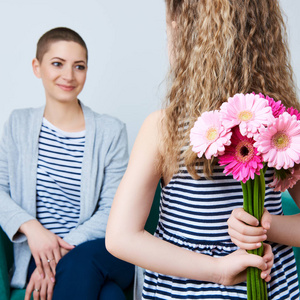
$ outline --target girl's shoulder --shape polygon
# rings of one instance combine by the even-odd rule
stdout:
[[[157,110],[148,115],[143,124],[143,126],[148,126],[157,128],[161,128],[162,122],[165,114],[165,110]]]
[[[151,150],[151,149],[155,151],[160,153],[160,143],[162,135],[163,126],[162,122],[163,120],[164,112],[163,110],[159,110],[154,112],[147,116],[147,117],[144,121],[141,127],[135,143],[139,145],[139,148],[143,149],[146,151]]]

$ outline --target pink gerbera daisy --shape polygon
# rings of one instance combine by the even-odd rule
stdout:
[[[262,128],[259,134],[255,137],[256,141],[254,145],[257,149],[259,153],[261,153],[264,161],[267,162],[269,167],[273,167],[279,170],[280,168],[288,169],[293,167],[296,162],[296,164],[300,163],[300,123],[295,116],[291,116],[289,113],[285,112],[277,118],[268,128]]]
[[[283,192],[288,189],[293,187],[300,178],[300,165],[296,164],[293,169],[283,170],[285,169],[277,170],[275,168],[275,173],[273,177],[273,181],[269,184],[269,187],[274,188],[275,191],[278,191]]]
[[[221,122],[221,119],[219,111],[209,111],[202,114],[195,123],[190,133],[190,141],[192,146],[193,146],[192,150],[196,153],[198,157],[202,157],[204,153],[207,159],[211,159],[212,156],[217,156],[223,154],[225,149],[225,145],[229,145],[232,132],[228,129],[225,129]]]
[[[295,115],[298,121],[299,119],[300,121],[300,114],[298,110],[292,107],[289,107],[287,110],[287,112],[291,115]]]
[[[272,123],[274,119],[271,108],[268,104],[267,100],[255,94],[237,94],[228,100],[228,102],[222,103],[220,111],[222,115],[223,123],[226,128],[231,128],[239,124],[241,135],[249,137],[253,137],[258,131],[261,126],[266,126],[271,123]]]
[[[238,125],[232,129],[233,132],[231,140],[231,145],[225,148],[225,154],[219,157],[219,163],[221,166],[225,166],[224,171],[226,175],[232,174],[235,179],[244,183],[250,178],[254,179],[255,174],[260,175],[260,171],[263,167],[262,158],[260,155],[257,155],[257,149],[253,146],[254,140],[245,136],[241,135]]]
[[[260,93],[260,97],[265,98],[268,102],[269,106],[271,107],[273,116],[276,118],[280,115],[286,110],[285,106],[280,102],[282,101],[276,101],[272,98],[267,95],[265,97],[264,95]]]

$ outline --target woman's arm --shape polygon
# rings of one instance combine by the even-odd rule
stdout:
[[[18,203],[23,196],[27,202],[22,204],[26,207],[31,207],[35,208],[35,204],[34,191],[32,199],[28,199],[23,195],[27,195],[19,181],[26,182],[26,178],[20,178],[21,167],[18,164],[24,164],[22,157],[24,149],[18,139],[22,132],[20,134],[20,124],[16,124],[16,120],[24,119],[24,115],[17,112],[11,114],[10,118],[5,124],[0,144],[0,223],[6,233],[11,240],[16,243],[21,243],[27,241],[32,254],[35,260],[37,267],[41,276],[44,277],[44,270],[54,281],[55,266],[61,256],[59,249],[61,246],[71,250],[73,247],[46,229],[31,215],[22,207]]]
[[[153,271],[170,275],[227,284],[232,284],[245,279],[243,271],[247,266],[252,265],[266,270],[267,266],[263,260],[258,259],[258,256],[250,255],[245,252],[241,252],[230,255],[223,259],[218,259],[186,250],[153,236],[143,229],[149,214],[154,195],[161,173],[157,167],[157,163],[160,155],[159,146],[159,132],[161,124],[161,118],[162,112],[157,112],[150,115],[145,121],[139,133],[132,151],[128,167],[115,196],[108,223],[106,238],[106,245],[108,250],[114,255],[119,258]]]

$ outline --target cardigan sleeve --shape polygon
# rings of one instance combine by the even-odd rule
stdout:
[[[128,159],[128,147],[126,126],[122,122],[122,127],[117,130],[111,140],[106,153],[104,161],[104,169],[102,170],[98,168],[98,172],[103,172],[102,182],[99,199],[98,198],[96,209],[92,216],[87,220],[74,229],[69,232],[63,239],[74,246],[86,241],[105,237],[106,227],[110,210],[115,193],[127,167]],[[98,178],[99,174],[95,177]]]
[[[21,172],[22,166],[18,165],[18,150],[17,141],[14,139],[17,134],[18,127],[14,125],[13,119],[14,115],[12,114],[8,121],[4,124],[3,134],[0,143],[0,224],[3,229],[11,240],[15,242],[22,242],[26,240],[26,236],[18,232],[20,226],[24,223],[34,218],[23,209],[12,197],[21,198],[21,195],[18,194],[17,172]]]

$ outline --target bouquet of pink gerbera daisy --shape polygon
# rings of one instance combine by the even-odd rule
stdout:
[[[265,182],[264,175],[268,166],[274,168],[274,177],[272,182],[269,186],[281,192],[293,186],[300,177],[300,113],[294,108],[286,109],[282,103],[264,95],[251,93],[253,94],[237,94],[221,105],[219,110],[204,112],[195,123],[190,133],[190,138],[192,149],[198,156],[207,158],[218,157],[218,163],[223,167],[226,175],[232,174],[233,178],[241,182],[243,193],[245,210],[260,220],[263,213],[265,193]],[[247,274],[247,287],[248,299],[267,299],[266,283],[260,277],[257,268],[249,268]],[[259,249],[248,251],[255,254],[262,255],[263,249],[262,245]]]

